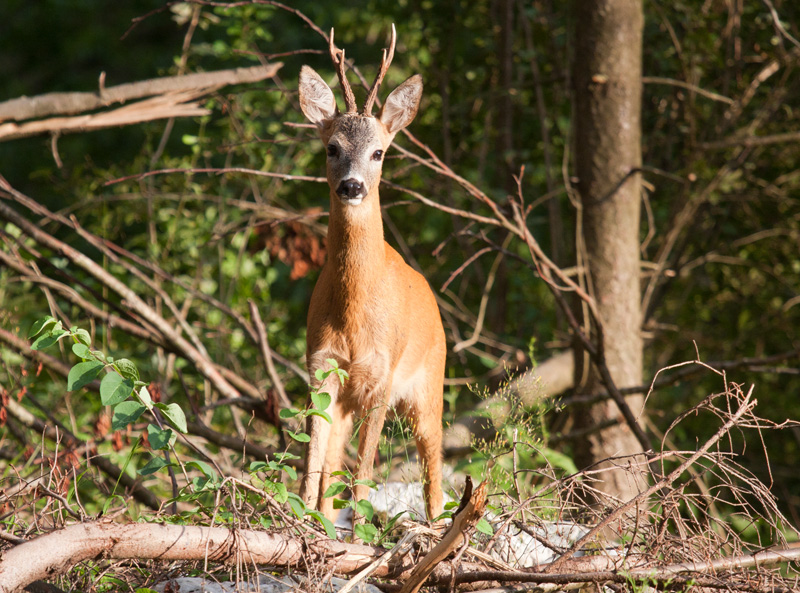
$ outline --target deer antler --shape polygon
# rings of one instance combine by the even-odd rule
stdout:
[[[357,106],[354,94],[346,77],[346,69],[344,49],[337,49],[334,43],[334,31],[332,27],[330,34],[329,41],[329,51],[333,62],[337,67],[337,72],[341,87],[343,92],[348,113],[357,113]]]
[[[395,25],[392,23],[390,45],[388,49],[383,49],[383,54],[381,64],[377,75],[375,81],[369,91],[364,107],[363,113],[368,116],[371,115],[373,105],[377,96],[378,90],[383,79],[392,61],[396,43],[396,32]]]

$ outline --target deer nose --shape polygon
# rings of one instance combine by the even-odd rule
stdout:
[[[347,198],[352,198],[363,197],[365,193],[365,188],[363,182],[353,178],[350,178],[342,181],[339,185],[336,192],[340,197]]]

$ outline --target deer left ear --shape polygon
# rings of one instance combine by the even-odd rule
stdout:
[[[414,118],[418,110],[423,88],[421,75],[414,75],[399,86],[388,96],[377,118],[382,122],[389,132],[393,134],[408,126]]]

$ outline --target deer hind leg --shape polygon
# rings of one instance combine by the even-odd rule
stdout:
[[[359,444],[355,480],[367,480],[372,479],[374,460],[387,412],[387,402],[390,387],[378,397],[374,399],[378,404],[365,412],[359,432]],[[356,501],[368,498],[369,486],[362,483],[356,483],[353,488],[353,497]],[[357,512],[354,517],[354,524],[362,519]]]
[[[424,478],[424,491],[427,515],[429,521],[433,521],[443,511],[442,476],[442,427],[441,423],[443,403],[442,388],[439,386],[429,391],[419,404],[410,409],[408,416],[416,442],[420,461],[422,465]]]

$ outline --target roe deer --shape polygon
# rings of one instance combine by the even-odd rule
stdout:
[[[344,52],[335,47],[331,30],[329,49],[346,102],[347,112],[339,112],[332,90],[314,70],[304,65],[299,75],[299,102],[305,117],[316,126],[327,151],[327,178],[330,188],[330,210],[327,245],[329,254],[311,297],[307,323],[307,365],[314,387],[331,394],[330,423],[317,416],[309,416],[309,435],[301,494],[303,501],[333,520],[333,499],[322,497],[332,480],[331,473],[340,469],[345,446],[352,434],[353,414],[363,419],[359,435],[356,481],[371,478],[377,446],[388,408],[392,407],[410,422],[424,470],[426,512],[431,521],[442,511],[441,459],[443,387],[446,353],[445,335],[435,297],[423,276],[407,265],[398,253],[384,241],[379,189],[384,154],[398,131],[406,127],[417,113],[422,91],[422,78],[415,74],[392,92],[375,118],[371,112],[379,87],[393,57],[396,35],[393,25],[390,49],[384,49],[380,69],[360,114],[346,76]],[[321,386],[314,376],[318,368],[327,369],[331,357],[351,376],[342,386],[334,373]],[[367,498],[368,486],[355,483],[353,495],[356,500]]]

